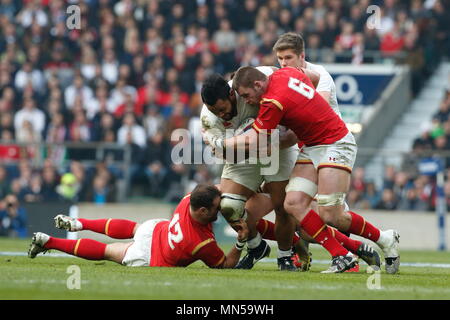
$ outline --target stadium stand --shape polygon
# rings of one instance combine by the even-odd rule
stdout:
[[[227,74],[244,65],[272,65],[276,63],[271,48],[278,35],[289,30],[302,33],[306,41],[307,59],[312,62],[329,63],[392,63],[409,65],[412,74],[411,91],[414,95],[420,92],[442,60],[448,59],[450,49],[449,0],[328,1],[320,0],[199,0],[195,1],[93,0],[82,1],[44,0],[0,0],[0,195],[2,199],[8,194],[14,194],[22,201],[88,201],[98,203],[121,201],[138,196],[177,201],[194,182],[214,182],[214,173],[203,165],[178,165],[170,161],[170,135],[175,129],[186,128],[197,133],[201,103],[199,93],[203,79],[212,72]],[[433,209],[433,182],[411,174],[414,168],[414,159],[405,159],[413,169],[401,170],[388,166],[382,186],[366,179],[364,168],[356,168],[349,197],[350,207],[426,210]],[[449,121],[450,95],[448,91],[441,100],[439,111],[435,115],[432,129],[414,141],[411,157],[424,145],[432,148],[449,149],[450,127]],[[80,28],[69,29],[66,23],[69,16],[65,8],[73,4],[79,6],[81,15]],[[374,29],[367,27],[374,15],[366,10],[371,3],[380,7],[380,26]],[[450,183],[445,188],[450,200]],[[0,200],[0,211],[6,202]]]

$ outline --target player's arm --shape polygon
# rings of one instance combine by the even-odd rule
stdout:
[[[308,77],[311,81],[315,88],[317,88],[320,80],[320,75],[318,72],[311,70],[302,68],[302,70]]]
[[[215,242],[210,244],[209,244],[200,250],[199,255],[198,253],[198,258],[205,263],[208,267],[213,268],[219,269],[234,268],[237,264],[240,258],[242,250],[237,248],[236,246],[233,246],[229,253],[226,255]]]
[[[219,144],[223,141],[225,137],[224,132],[217,121],[212,117],[214,116],[207,115],[207,111],[202,110],[201,119],[201,126],[202,124],[201,132],[203,140],[205,144],[210,145],[213,149],[218,148]],[[204,104],[203,109],[206,109],[206,106]]]
[[[248,237],[249,232],[248,227],[245,221],[242,219],[238,222],[233,223],[233,227],[238,233],[236,245],[231,248],[224,261],[222,268],[234,268],[239,261],[241,254],[242,250],[243,250]]]
[[[320,77],[319,82],[316,88],[317,93],[318,93],[328,102],[330,101],[332,88],[333,84],[333,79],[329,73],[328,73],[324,68],[320,74]]]
[[[289,130],[280,130],[280,149],[285,149],[290,147],[298,143],[298,139],[296,135],[292,130],[288,129]]]
[[[228,138],[223,141],[223,146],[226,150],[230,150],[231,149],[237,151],[244,150],[248,152],[252,146],[258,147],[258,133],[254,130],[248,130],[248,131],[242,134]]]
[[[234,223],[234,227],[238,233],[236,245],[232,247],[227,255],[224,254],[215,241],[211,241],[197,252],[197,258],[201,260],[208,266],[212,268],[234,268],[239,260],[246,241],[247,240],[249,231],[246,222],[242,219],[238,222]]]
[[[271,136],[272,130],[276,129],[283,115],[283,107],[280,102],[274,99],[263,99],[260,105],[260,110],[258,116],[252,126],[254,130],[250,130],[240,135],[229,138],[224,140],[223,145],[225,149],[242,150],[248,151],[252,148],[256,148],[262,153],[264,153],[264,147],[269,151],[272,142],[271,139],[260,139],[258,136],[262,134]]]

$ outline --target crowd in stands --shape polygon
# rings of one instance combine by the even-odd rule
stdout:
[[[352,177],[352,185],[347,197],[347,202],[350,208],[357,209],[396,210],[425,212],[436,210],[437,200],[438,195],[437,192],[436,178],[430,175],[420,174],[417,170],[413,171],[408,171],[402,168],[398,168],[388,165],[385,169],[382,185],[378,187],[375,181],[371,181],[364,178],[364,168],[356,168]],[[447,208],[450,209],[450,183],[447,177],[444,188],[444,192],[447,204]],[[446,176],[449,177],[450,172],[446,171]]]
[[[379,187],[375,181],[367,181],[363,168],[355,168],[352,177],[352,186],[347,198],[350,207],[357,208],[391,210],[430,211],[436,209],[438,193],[436,177],[420,170],[422,162],[438,157],[442,162],[445,180],[443,193],[446,199],[447,207],[450,211],[450,75],[449,73],[448,89],[443,96],[439,109],[430,122],[424,121],[421,130],[421,134],[413,142],[411,152],[403,157],[403,164],[398,168],[391,166],[386,166],[384,176]]]
[[[290,31],[301,33],[305,39],[307,59],[312,62],[343,62],[355,64],[389,61],[410,64],[413,74],[412,92],[416,92],[444,55],[450,53],[450,44],[448,0],[391,0],[379,1],[357,0],[184,0],[87,0],[83,1],[45,0],[0,0],[0,172],[0,200],[10,194],[25,202],[64,200],[102,203],[118,201],[118,182],[126,178],[129,185],[128,196],[141,195],[175,201],[184,194],[187,185],[200,182],[213,182],[216,175],[205,165],[174,164],[169,157],[173,143],[169,136],[175,129],[187,128],[195,135],[200,134],[199,113],[202,105],[199,93],[203,80],[214,71],[225,75],[243,65],[276,65],[272,47],[279,34]],[[368,182],[361,181],[356,170],[352,190],[349,194],[350,203],[372,208],[394,206],[389,199],[414,193],[416,197],[425,197],[429,182],[406,179],[418,186],[410,192],[398,184],[405,179],[399,172],[388,178],[381,194]],[[124,154],[114,147],[99,158],[95,148],[87,146],[91,142],[124,146],[132,150],[128,176],[114,161],[123,161]],[[73,18],[65,9],[75,3],[80,10],[80,27],[71,28],[67,20]],[[77,143],[87,148],[60,147],[63,142]],[[442,131],[450,133],[450,123],[445,119]],[[438,121],[449,109],[448,98]],[[378,10],[366,10],[372,4],[378,5]],[[36,147],[33,143],[45,143],[45,147]],[[1,201],[0,210],[5,208],[7,202]]]

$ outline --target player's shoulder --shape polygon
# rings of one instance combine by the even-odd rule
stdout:
[[[183,214],[187,212],[190,206],[190,202],[191,198],[190,199],[191,194],[190,193],[186,195],[180,200],[180,201],[176,209],[176,212],[177,210],[180,214],[184,213]]]
[[[302,79],[303,77],[307,77],[304,71],[293,67],[287,67],[281,68],[277,70],[270,76],[272,82],[273,81],[274,81],[278,83],[282,83],[289,80],[291,77]]]
[[[284,89],[288,88],[287,83],[291,80],[289,79],[293,77],[302,79],[301,78],[305,76],[306,76],[305,73],[295,68],[291,67],[286,67],[276,70],[270,77],[270,82],[269,86],[272,93],[278,92],[279,96]]]
[[[293,67],[287,66],[288,67],[280,68],[278,69],[273,72],[273,76],[277,75],[278,76],[283,76],[291,74],[300,74],[298,73],[304,74],[304,72],[303,72],[298,69]]]
[[[308,62],[306,62],[306,69],[318,72],[321,76],[321,77],[325,75],[331,76],[329,72],[327,71],[323,65],[315,64]]]
[[[262,102],[270,102],[275,105],[282,110],[286,99],[290,95],[289,88],[289,82],[292,77],[298,78],[299,76],[298,71],[293,68],[289,68],[290,70],[284,70],[288,68],[283,68],[274,72],[269,78],[269,84],[266,91],[262,96]]]

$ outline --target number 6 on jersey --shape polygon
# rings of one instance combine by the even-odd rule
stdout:
[[[314,89],[309,86],[303,82],[302,82],[298,79],[291,77],[290,76],[288,84],[288,87],[299,93],[309,99],[312,99],[314,95]]]

